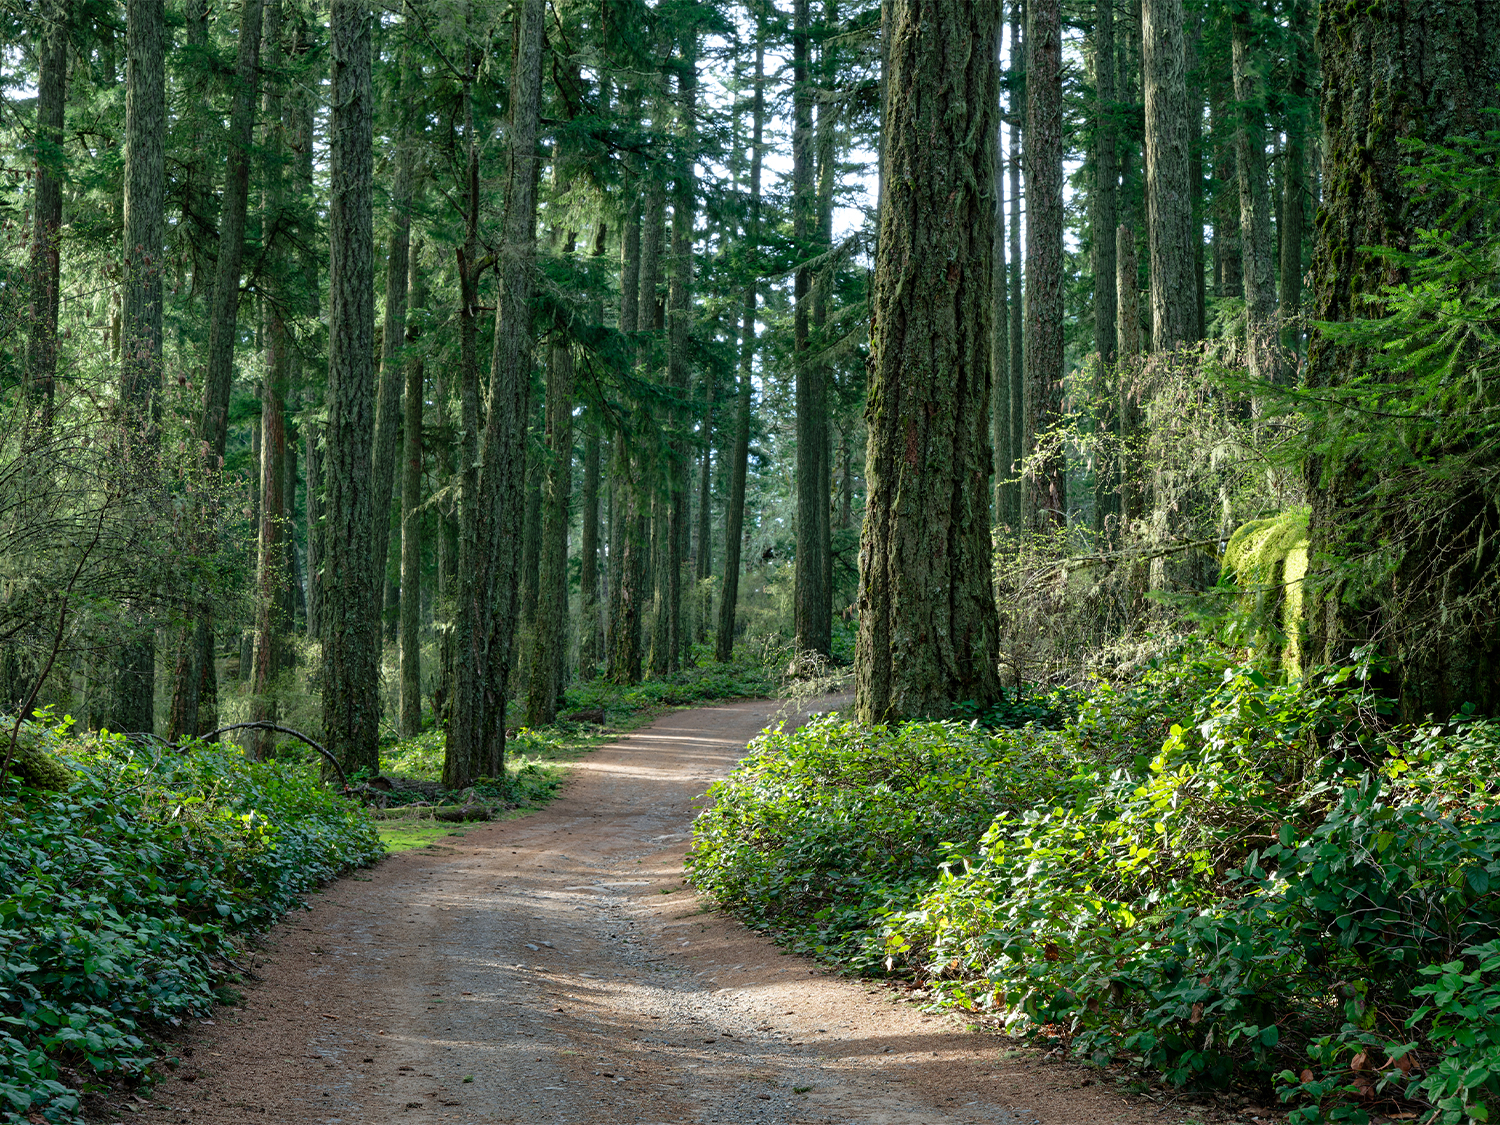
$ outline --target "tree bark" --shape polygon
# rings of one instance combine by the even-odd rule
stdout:
[[[998,615],[990,586],[987,423],[994,209],[992,201],[998,84],[995,44],[999,6],[969,4],[964,0],[891,0],[889,70],[883,106],[885,185],[875,280],[867,462],[868,499],[861,548],[860,624],[856,652],[856,710],[864,722],[950,716],[954,702],[970,700],[984,708],[1001,696],[997,664]]]
[[[1240,215],[1232,122],[1232,82],[1221,80],[1211,85],[1209,107],[1211,132],[1213,139],[1213,271],[1215,296],[1219,299],[1242,297],[1244,273],[1240,239]]]
[[[580,623],[578,677],[586,684],[597,677],[602,644],[600,625],[599,568],[601,459],[601,439],[596,407],[587,406],[583,425],[585,429],[580,526]]]
[[[374,499],[370,476],[373,440],[375,384],[373,348],[373,256],[371,32],[372,13],[363,0],[332,0],[330,22],[332,75],[329,135],[330,203],[328,422],[326,444],[326,544],[323,637],[323,719],[326,744],[348,772],[378,768],[380,643],[378,631],[369,625],[378,592],[372,558]]]
[[[568,537],[572,483],[574,385],[574,359],[567,324],[557,324],[550,348],[545,390],[544,443],[539,486],[528,489],[528,495],[539,497],[541,506],[537,599],[526,694],[526,724],[534,728],[555,722],[562,693],[569,618],[568,597]],[[572,254],[574,240],[572,235],[567,236],[564,253]],[[554,172],[563,165],[561,154],[555,155]]]
[[[1136,462],[1143,419],[1143,411],[1138,384],[1141,345],[1137,247],[1134,228],[1127,224],[1119,224],[1116,234],[1117,289],[1118,300],[1117,419],[1119,442],[1117,477],[1122,533],[1126,535],[1144,514],[1144,497]]]
[[[251,721],[276,722],[277,710],[274,695],[275,680],[284,665],[290,573],[287,563],[288,480],[286,475],[288,446],[287,399],[290,389],[292,338],[283,314],[286,294],[271,291],[264,300],[265,344],[261,421],[260,517],[258,533],[256,626],[252,658],[252,696]],[[282,205],[280,153],[281,131],[281,91],[268,85],[265,96],[265,145],[268,166],[263,179],[262,230],[269,229]],[[280,52],[281,0],[270,0],[263,10],[263,55]],[[274,745],[273,731],[259,730],[251,734],[252,755],[261,761],[269,757]],[[280,259],[276,273],[285,275],[288,263]]]
[[[677,401],[686,401],[689,382],[689,350],[692,324],[693,252],[696,194],[693,166],[696,155],[696,124],[697,68],[696,30],[687,31],[681,50],[677,106],[681,126],[673,176],[671,238],[671,272],[668,297],[667,384]],[[683,626],[681,581],[688,530],[688,444],[686,433],[689,424],[681,408],[677,410],[668,431],[671,436],[667,462],[668,515],[665,587],[667,595],[666,671],[673,674],[681,667],[683,652],[689,638]]]
[[[530,382],[533,341],[530,320],[536,248],[537,173],[543,27],[543,0],[522,0],[513,57],[505,212],[499,254],[500,281],[475,526],[461,541],[457,670],[448,759],[467,765],[464,777],[444,777],[449,784],[470,782],[475,775],[505,778],[505,715],[515,629],[517,553],[524,477],[525,396]]]
[[[1033,465],[1026,475],[1027,525],[1041,532],[1066,526],[1067,519],[1066,468],[1062,449],[1051,445],[1038,452],[1038,442],[1061,421],[1064,365],[1063,175],[1061,18],[1059,0],[1029,0],[1027,38],[1027,136],[1025,153],[1027,202],[1025,395],[1027,426],[1026,448],[1033,453]]]
[[[744,292],[734,435],[730,461],[730,491],[725,511],[725,558],[715,653],[716,660],[723,663],[732,660],[740,576],[753,387],[753,368],[756,345],[757,277],[760,228],[761,192],[765,113],[764,78],[765,32],[763,14],[757,8],[755,59],[752,100],[752,134],[749,180],[749,200],[744,239],[753,270]]]
[[[158,442],[162,372],[162,276],[165,246],[164,212],[166,107],[164,58],[166,35],[162,0],[128,0],[126,12],[127,60],[123,262],[122,345],[120,354],[122,463],[135,472],[150,471],[141,464],[154,458]],[[154,728],[155,645],[153,632],[140,607],[131,608],[133,634],[119,649],[110,728],[130,732],[151,732]]]
[[[810,0],[793,0],[793,41],[792,199],[793,239],[799,262],[794,275],[794,347],[796,438],[796,549],[793,592],[795,645],[798,650],[827,655],[831,642],[831,605],[826,583],[828,494],[822,487],[822,468],[827,440],[826,378],[822,365],[814,359],[810,345],[812,269],[806,263],[815,255],[816,209],[813,176],[813,91],[810,72]]]
[[[1291,0],[1288,7],[1288,35],[1291,43],[1288,62],[1290,74],[1287,91],[1286,142],[1283,158],[1283,189],[1280,220],[1278,224],[1279,246],[1278,308],[1281,325],[1280,340],[1285,362],[1291,363],[1301,351],[1302,335],[1297,319],[1302,301],[1302,248],[1306,230],[1307,144],[1309,117],[1309,77],[1312,67],[1308,25],[1309,0]]]
[[[1090,197],[1091,211],[1094,331],[1094,348],[1102,363],[1112,364],[1117,354],[1116,322],[1117,318],[1116,276],[1117,176],[1115,102],[1115,45],[1113,25],[1114,0],[1095,0],[1094,66],[1095,72],[1095,146],[1092,190]]]
[[[38,67],[34,152],[35,186],[30,264],[31,280],[27,366],[30,392],[40,405],[44,424],[50,423],[55,393],[60,286],[59,238],[62,222],[62,176],[66,158],[62,143],[66,92],[68,6],[60,0],[42,0],[35,14],[40,26],[36,47]]]
[[[1116,428],[1117,396],[1110,393],[1117,385],[1116,373],[1118,304],[1116,266],[1117,202],[1117,142],[1115,118],[1115,52],[1113,22],[1114,0],[1096,0],[1093,59],[1096,93],[1093,174],[1090,202],[1091,262],[1093,277],[1094,348],[1099,363],[1097,428],[1106,434]],[[1102,535],[1108,531],[1119,511],[1118,474],[1109,463],[1111,452],[1105,443],[1095,454],[1094,530]]]
[[[1201,39],[1201,17],[1195,12],[1190,15],[1185,45],[1187,81],[1191,84],[1187,91],[1188,125],[1189,182],[1191,215],[1190,237],[1193,256],[1192,273],[1195,293],[1194,340],[1202,340],[1206,334],[1206,295],[1203,190],[1203,100],[1200,81],[1198,52]]]
[[[1009,186],[1010,204],[1009,227],[1009,408],[1010,446],[1012,457],[1009,472],[1014,481],[1009,494],[1007,523],[1014,528],[1021,529],[1025,516],[1025,482],[1019,478],[1022,462],[1028,451],[1026,429],[1023,275],[1023,248],[1021,228],[1022,186],[1022,122],[1025,118],[1023,27],[1023,0],[1012,0],[1010,29],[1010,119]]]
[[[1168,351],[1195,339],[1196,289],[1192,276],[1193,256],[1190,233],[1192,215],[1190,191],[1183,0],[1142,0],[1142,41],[1145,111],[1148,223],[1150,258],[1152,330],[1151,347],[1156,352]]]
[[[639,479],[630,452],[630,441],[623,426],[612,445],[611,488],[615,498],[610,549],[610,573],[611,577],[607,675],[613,683],[636,684],[641,678],[641,636],[644,587],[641,555],[645,548],[640,529],[641,520],[638,508]],[[619,326],[623,334],[635,335],[641,324],[642,215],[637,193],[638,177],[627,175],[626,197],[630,200],[622,230]]]
[[[423,431],[425,364],[414,348],[421,336],[421,325],[416,315],[408,320],[405,335],[407,353],[404,365],[405,385],[403,394],[401,519],[400,644],[401,693],[400,704],[400,732],[405,739],[420,734],[422,713],[420,628],[421,624],[423,511],[422,506]],[[412,313],[419,313],[427,305],[427,283],[422,264],[423,245],[419,240],[409,258],[409,305]]]
[[[627,541],[627,552],[637,544],[635,566],[627,568],[627,577],[640,582],[638,601],[644,614],[649,592],[652,612],[649,665],[654,675],[664,675],[668,665],[668,635],[665,551],[667,528],[665,486],[667,453],[662,447],[660,429],[664,420],[658,410],[642,409],[639,414],[650,423],[638,430],[630,452],[636,493],[634,502],[638,523],[634,542]],[[640,282],[637,327],[636,375],[645,382],[658,382],[656,366],[660,356],[659,311],[664,309],[659,300],[666,211],[665,169],[653,166],[645,174],[645,193],[641,231]]]
[[[1235,145],[1246,322],[1246,351],[1249,377],[1254,381],[1279,382],[1276,339],[1274,333],[1275,287],[1268,174],[1265,150],[1265,88],[1255,61],[1251,59],[1252,12],[1247,0],[1242,0],[1231,10],[1233,87],[1237,110],[1235,118]]]
[[[223,456],[226,447],[228,414],[234,371],[234,357],[249,190],[252,136],[258,92],[264,0],[244,0],[241,10],[238,53],[231,105],[228,164],[219,221],[219,248],[209,315],[209,341],[200,436],[215,461]]]
[[[996,213],[993,259],[994,274],[990,420],[993,461],[993,497],[992,524],[1010,526],[1010,496],[1013,486],[1010,480],[1016,455],[1011,439],[1011,400],[1008,289],[1008,277],[1005,242],[1006,235],[1004,121],[1002,116],[997,130],[994,204]],[[1004,25],[1002,21],[997,37],[996,52],[998,59],[1003,45]],[[843,489],[847,491],[849,483],[846,476]]]
[[[404,338],[409,285],[411,214],[415,191],[413,103],[416,97],[414,66],[409,40],[400,60],[400,75],[392,93],[399,122],[391,197],[390,228],[387,243],[383,324],[371,474],[373,518],[371,548],[372,580],[377,602],[372,609],[371,627],[375,630],[375,644],[379,647],[383,597],[387,579],[392,499],[396,473],[398,425],[402,413],[401,400],[404,375],[400,352]]]

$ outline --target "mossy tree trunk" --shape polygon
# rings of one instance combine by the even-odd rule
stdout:
[[[999,7],[958,0],[893,0],[887,12],[890,52],[883,108],[884,189],[875,280],[867,448],[868,497],[861,546],[860,626],[856,651],[856,709],[865,722],[948,716],[958,700],[988,705],[1000,696],[997,663],[998,616],[990,585],[988,509],[988,416],[995,211],[992,203],[999,66],[994,54]]]
[[[1323,70],[1324,187],[1313,267],[1313,321],[1336,322],[1371,315],[1367,299],[1405,278],[1401,267],[1367,248],[1408,249],[1418,231],[1441,223],[1452,198],[1406,176],[1421,155],[1407,147],[1412,140],[1443,144],[1456,137],[1479,137],[1494,126],[1489,110],[1500,102],[1500,9],[1472,0],[1455,3],[1376,1],[1366,5],[1324,6],[1316,34]],[[1494,498],[1455,488],[1412,528],[1396,572],[1378,589],[1362,583],[1359,570],[1336,565],[1374,551],[1390,528],[1381,522],[1400,502],[1387,496],[1397,467],[1367,463],[1354,453],[1336,460],[1314,457],[1309,462],[1311,580],[1307,596],[1310,663],[1346,663],[1356,647],[1376,640],[1394,665],[1394,685],[1407,715],[1449,714],[1468,701],[1491,713],[1500,701],[1500,637],[1489,615],[1447,612],[1492,572],[1477,563],[1450,565],[1452,560],[1483,558]],[[1315,387],[1336,387],[1367,369],[1361,351],[1315,332],[1309,346],[1309,382]]]

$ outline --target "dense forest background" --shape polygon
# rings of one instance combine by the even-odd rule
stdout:
[[[879,694],[861,665],[865,717],[948,716],[1098,672],[1126,675],[1205,627],[1283,670],[1364,659],[1411,715],[1493,705],[1497,682],[1489,307],[1444,303],[1484,289],[1495,48],[1480,15],[1452,26],[1426,9],[1406,25],[1318,10],[1311,0],[979,4],[961,16],[954,55],[926,75],[893,58],[893,13],[856,0],[351,3],[48,0],[6,8],[0,306],[1,685],[7,710],[48,706],[82,724],[180,739],[238,721],[279,719],[322,737],[347,768],[376,768],[380,737],[445,727],[450,783],[500,773],[507,726],[555,719],[569,683],[661,677],[748,646],[809,671],[851,660],[878,583],[861,595],[861,562],[900,554],[866,518],[871,459],[909,439],[880,419],[879,309],[901,287],[876,268],[882,241],[911,237],[881,216],[891,168],[925,159],[881,122],[925,90],[953,90],[968,58],[988,60],[953,112],[976,124],[965,167],[988,213],[969,224],[992,270],[983,305],[953,314],[988,342],[957,365],[978,390],[951,408],[977,429],[988,539],[966,570],[987,589],[981,676],[929,668],[927,687]]]

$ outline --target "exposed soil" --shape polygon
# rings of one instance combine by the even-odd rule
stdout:
[[[1057,1062],[1002,1036],[968,1030],[958,1017],[925,1013],[883,986],[836,977],[721,914],[683,885],[682,866],[692,815],[709,781],[726,774],[751,737],[775,718],[777,703],[751,702],[671,714],[578,762],[564,796],[531,817],[474,827],[448,845],[407,852],[331,885],[270,933],[250,964],[259,979],[247,985],[244,1003],[195,1028],[180,1045],[178,1067],[154,1090],[153,1099],[113,1099],[107,1120],[140,1113],[157,1122],[372,1125],[448,1121],[657,1125],[867,1123],[886,1125],[1081,1123],[1136,1125],[1231,1119],[1229,1109],[1123,1095],[1104,1074]],[[1253,1105],[1231,1111],[1244,1123],[1280,1119]]]

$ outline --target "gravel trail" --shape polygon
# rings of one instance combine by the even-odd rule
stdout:
[[[257,1121],[307,1125],[385,1125],[396,1122],[576,1123],[580,1125],[940,1125],[1177,1122],[1185,1115],[1158,1104],[1134,1103],[1077,1069],[1048,1062],[1004,1037],[967,1031],[952,1017],[925,1014],[878,985],[840,979],[720,914],[683,885],[682,862],[696,805],[710,781],[726,774],[751,737],[777,717],[777,703],[748,702],[671,714],[577,762],[563,797],[532,816],[474,828],[445,846],[407,852],[331,885],[273,931],[255,960],[244,1003],[195,1028],[181,1046],[179,1064],[148,1101],[115,1099],[104,1118],[205,1123]]]

